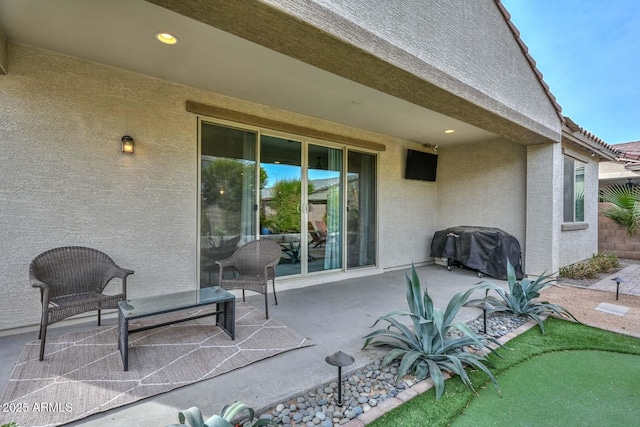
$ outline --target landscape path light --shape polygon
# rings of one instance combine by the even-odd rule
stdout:
[[[342,367],[351,365],[354,361],[353,357],[340,351],[339,351],[326,357],[325,360],[328,364],[338,367],[338,397],[337,406],[343,406],[342,397],[342,375],[341,371]]]
[[[616,278],[610,279],[616,282],[616,300],[620,299],[619,298],[619,289],[620,283],[624,283],[627,281],[622,278],[618,277],[614,277]]]

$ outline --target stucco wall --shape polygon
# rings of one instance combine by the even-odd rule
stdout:
[[[561,144],[547,144],[527,147],[527,196],[526,239],[525,248],[526,253],[525,262],[525,274],[538,275],[559,271],[559,262],[560,240],[559,236],[562,219],[563,164]]]
[[[407,148],[418,149],[414,144],[395,144],[388,147],[384,154],[380,159],[379,202],[380,221],[379,225],[380,235],[380,262],[382,268],[391,268],[399,266],[409,266],[413,262],[417,264],[429,260],[429,251],[431,239],[435,231],[437,214],[436,204],[437,192],[437,183],[404,179],[404,171]]]
[[[438,230],[460,225],[494,227],[499,228],[512,235],[519,241],[523,253],[525,248],[526,186],[526,147],[518,144],[498,140],[472,145],[464,145],[440,148],[437,176],[438,187],[437,204]]]
[[[265,0],[270,3],[318,27],[373,53],[391,63],[466,99],[559,141],[561,124],[556,111],[527,61],[494,0],[458,1],[420,0],[399,1],[343,0],[312,0],[305,2],[293,0]],[[409,54],[403,55],[389,51],[376,42],[378,37]],[[355,24],[351,27],[330,16],[333,14]],[[377,37],[366,37],[361,33],[361,29]]]
[[[627,170],[623,161],[606,161],[599,163],[599,188],[604,188],[611,185],[620,184],[626,184],[630,182],[637,185],[640,184],[640,171],[635,171]]]
[[[560,239],[559,267],[563,267],[589,258],[598,251],[598,171],[599,167],[598,162],[594,161],[588,154],[571,150],[565,147],[565,153],[585,163],[585,218],[584,222],[587,226],[587,228],[575,230],[567,230],[566,224],[563,231],[561,226]]]
[[[402,180],[405,149],[410,143],[167,82],[30,47],[9,43],[10,74],[0,77],[0,235],[0,330],[38,323],[40,308],[38,292],[28,285],[28,267],[31,260],[44,250],[63,245],[87,245],[108,253],[121,266],[135,270],[128,283],[129,296],[133,297],[194,288],[196,280],[197,117],[185,111],[185,101],[190,100],[244,111],[248,113],[385,144],[388,149],[379,156],[381,178],[379,191],[380,257],[385,268],[427,261],[425,239],[433,232],[435,196],[434,184]],[[120,152],[120,137],[129,132],[136,141],[135,154],[131,157]]]
[[[599,180],[613,180],[631,178],[637,178],[638,174],[632,171],[626,170],[624,162],[618,161],[607,161],[599,164]]]
[[[10,74],[0,77],[0,146],[0,182],[0,233],[3,242],[0,249],[0,330],[38,322],[40,307],[38,292],[28,285],[28,267],[31,259],[44,250],[63,245],[86,245],[106,252],[121,266],[136,271],[129,281],[129,293],[132,297],[189,288],[195,283],[196,173],[195,118],[185,111],[183,88],[76,59],[9,43]],[[129,132],[136,142],[134,156],[120,153],[120,137]]]

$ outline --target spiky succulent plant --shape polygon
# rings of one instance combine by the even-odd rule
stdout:
[[[276,425],[272,420],[262,419],[253,421],[254,415],[254,409],[241,402],[236,402],[230,405],[226,405],[221,409],[220,413],[211,417],[205,421],[199,408],[195,407],[179,412],[179,420],[180,424],[173,424],[166,427],[180,427],[187,422],[190,427],[234,427],[231,421],[242,412],[247,412],[247,417],[240,420],[241,424],[239,424],[244,426],[247,421],[252,421],[247,427],[259,427],[269,425]]]
[[[507,258],[507,279],[509,287],[508,292],[501,287],[491,282],[486,281],[479,284],[489,290],[493,290],[498,294],[499,298],[492,296],[487,296],[483,299],[470,300],[467,305],[477,305],[485,302],[490,304],[493,308],[486,311],[491,312],[511,312],[515,314],[528,317],[536,321],[544,335],[545,331],[541,315],[546,314],[555,314],[561,317],[570,318],[579,322],[568,310],[561,306],[537,299],[543,289],[553,286],[555,280],[549,275],[542,275],[534,280],[526,278],[519,281],[516,279],[515,270]]]
[[[397,379],[409,373],[419,378],[432,377],[436,392],[436,399],[440,399],[444,390],[444,379],[443,372],[459,375],[465,385],[475,392],[464,366],[470,366],[484,372],[500,392],[497,381],[489,368],[490,364],[486,357],[488,341],[500,345],[495,339],[480,337],[465,324],[455,320],[459,310],[464,306],[473,292],[483,287],[476,286],[464,292],[457,293],[450,301],[444,311],[435,308],[426,288],[421,296],[420,282],[413,265],[410,277],[405,273],[406,287],[406,297],[410,312],[395,311],[379,318],[372,327],[382,320],[389,323],[388,328],[376,330],[364,337],[365,341],[364,347],[371,345],[377,346],[388,345],[395,347],[383,358],[383,365],[387,365],[396,359],[400,360]],[[408,317],[411,321],[413,328],[401,323],[399,319]],[[480,350],[476,352],[473,347]]]

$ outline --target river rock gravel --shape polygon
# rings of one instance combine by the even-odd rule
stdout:
[[[417,382],[413,376],[406,376],[396,382],[399,363],[393,362],[387,366],[381,366],[381,360],[376,360],[367,366],[343,376],[342,395],[343,404],[338,406],[338,382],[332,382],[322,385],[288,401],[275,403],[272,409],[264,411],[259,417],[269,419],[284,427],[332,427],[344,424],[399,393]],[[493,337],[497,339],[527,322],[527,318],[503,312],[487,314],[487,333],[484,335],[484,320],[482,315],[469,323],[470,328],[480,335]]]

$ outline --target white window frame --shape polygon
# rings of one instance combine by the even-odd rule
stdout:
[[[586,163],[573,157],[565,155],[563,161],[563,223],[585,223],[585,209],[584,202],[586,186],[585,174],[586,172]],[[582,188],[582,211],[579,213],[576,205],[577,195],[580,185]],[[571,215],[569,215],[568,209],[567,203],[570,203]],[[583,176],[579,180],[579,175]],[[571,167],[570,171],[566,170]],[[570,188],[566,187],[570,184]],[[571,166],[568,165],[571,161]]]

